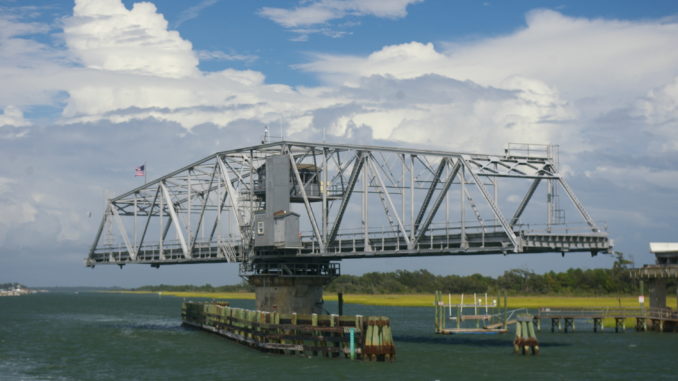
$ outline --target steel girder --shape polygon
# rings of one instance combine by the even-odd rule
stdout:
[[[154,265],[182,263],[235,262],[248,263],[264,257],[254,246],[254,213],[264,208],[259,172],[269,155],[287,156],[291,162],[290,186],[300,191],[291,207],[302,217],[302,247],[293,252],[266,250],[266,259],[316,258],[329,260],[342,258],[582,251],[594,253],[611,250],[612,243],[607,234],[595,223],[557,169],[557,164],[549,148],[517,152],[507,149],[503,155],[492,155],[403,148],[282,141],[216,153],[109,200],[96,236],[86,261],[86,265],[142,263]],[[556,189],[562,189],[574,211],[580,215],[583,228],[577,231],[571,223],[552,220]],[[547,203],[533,199],[542,183],[547,183]],[[310,182],[319,183],[320,194],[308,194],[305,185]],[[312,168],[316,173],[302,178],[299,168]],[[546,215],[549,221],[538,221]]]

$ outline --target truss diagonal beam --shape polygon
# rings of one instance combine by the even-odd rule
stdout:
[[[538,187],[542,179],[536,178],[532,183],[528,191],[525,195],[521,201],[512,218],[510,224],[512,227],[516,225],[518,221],[525,209],[528,203],[531,199],[534,193]]]
[[[430,186],[424,199],[414,223],[414,230],[417,231],[427,209],[431,199],[436,189],[442,175],[444,169],[447,165],[448,159],[446,158],[441,159],[438,167],[431,182]]]
[[[148,228],[150,224],[151,219],[153,215],[153,211],[156,205],[159,195],[160,191],[160,187],[158,187],[155,193],[155,195],[149,211],[148,212],[148,216],[146,219],[145,226],[138,245],[137,250],[141,250],[141,248],[143,245]],[[162,211],[158,212],[162,214]]]
[[[559,182],[568,195],[571,200],[587,223],[591,228],[593,232],[599,232],[600,230],[593,220],[584,208],[582,203],[578,199],[568,184],[563,178],[559,178]]]
[[[474,183],[490,206],[495,216],[500,223],[504,231],[513,245],[515,252],[519,252],[521,249],[518,239],[509,223],[508,223],[493,199],[480,180],[478,176],[467,164],[466,160],[461,155],[459,159],[468,170],[473,179]]]
[[[113,203],[110,208],[115,222],[123,239],[124,243],[129,255],[132,260],[136,260],[136,251],[129,241],[129,238],[124,225],[117,210],[117,208]]]
[[[179,239],[182,250],[185,258],[190,258],[191,254],[188,249],[188,248],[178,216],[175,210],[174,205],[170,196],[169,192],[166,187],[164,183],[161,182],[160,185],[171,218],[172,224],[174,224],[177,235]]]
[[[312,208],[308,199],[304,184],[299,173],[295,159],[292,153],[288,152],[291,167],[294,174],[295,179],[300,190],[307,212],[309,218],[315,235],[316,239],[320,246],[321,252],[325,252],[325,243],[323,239],[322,235],[320,231]]]
[[[236,220],[241,229],[244,225],[244,223],[239,211],[240,211],[239,197],[233,186],[225,164],[223,160],[218,156],[218,162],[220,169],[221,175],[226,186],[227,190],[228,197],[234,210]]]
[[[364,164],[364,155],[362,151],[358,151],[356,160],[350,176],[345,188],[343,191],[344,193],[333,225],[328,238],[326,248],[332,245],[336,237],[347,206],[361,170]]]
[[[90,249],[90,252],[89,257],[91,258],[93,255],[99,243],[101,236],[102,233],[107,221],[108,217],[110,214],[111,202],[110,204],[110,200],[106,205],[106,207],[100,223],[93,243]]]
[[[203,221],[203,219],[212,189],[212,185],[216,176],[217,171],[219,167],[218,164],[215,164],[213,170],[208,187],[203,191],[203,201],[199,217],[198,222],[190,247],[191,252],[194,250]]]
[[[219,205],[217,209],[217,217],[214,222],[210,235],[210,243],[213,239],[216,231],[220,223],[221,219],[221,214],[222,216],[224,206],[228,197],[229,193],[228,191],[225,191],[223,195],[220,199]]]
[[[381,192],[384,194],[391,212],[397,221],[400,233],[404,238],[406,242],[408,247],[411,247],[411,242],[401,220],[398,215],[397,211],[389,194],[386,188],[385,184],[374,163],[374,160],[369,160],[368,162],[374,174],[377,179],[381,189]]]
[[[454,165],[445,182],[442,189],[438,195],[426,219],[419,229],[413,243],[415,246],[423,236],[430,225],[437,212],[443,201],[454,179],[457,175],[461,166],[461,162],[459,159]],[[445,166],[449,164],[450,159],[446,158],[442,160],[444,161]]]

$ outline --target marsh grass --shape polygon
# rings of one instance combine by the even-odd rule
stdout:
[[[540,307],[561,308],[634,307],[639,307],[637,296],[623,296],[619,297],[611,296],[508,296],[508,308],[531,308],[535,309]],[[434,294],[344,294],[344,303],[384,306],[421,307],[433,306]],[[164,291],[160,294],[186,298],[233,299],[244,299],[251,300],[255,299],[255,293],[239,292],[216,293],[202,292],[174,292]],[[158,294],[158,292],[142,291],[113,291],[130,294]],[[667,297],[667,306],[676,307],[676,296]],[[452,304],[457,304],[461,302],[461,295],[454,293],[451,297]],[[464,304],[473,303],[473,294],[464,294]],[[330,301],[337,301],[337,294],[325,294],[324,299]],[[487,299],[490,304],[498,296],[487,294]],[[484,303],[485,294],[475,294]],[[447,304],[448,296],[444,295],[443,299]]]
[[[221,299],[238,299],[255,300],[255,294],[246,292],[200,292],[166,291],[157,292],[155,291],[138,291],[126,290],[124,291],[106,291],[109,292],[131,294],[156,294],[166,296],[173,296],[183,298],[198,298]]]

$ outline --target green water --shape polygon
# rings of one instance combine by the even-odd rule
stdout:
[[[590,332],[592,326],[578,323],[577,332],[568,334],[539,333],[542,352],[539,356],[519,356],[512,353],[511,334],[487,336],[441,336],[433,334],[433,308],[425,308],[348,305],[344,309],[347,314],[384,315],[391,317],[397,349],[397,360],[393,363],[375,363],[337,359],[309,358],[267,354],[234,343],[214,334],[182,327],[179,316],[182,299],[168,296],[85,293],[50,293],[15,297],[0,297],[0,380],[294,380],[367,380],[540,379],[594,380],[599,379],[675,379],[678,372],[678,334],[639,333],[629,330],[623,334]],[[253,301],[236,301],[231,305],[252,308]],[[335,310],[336,304],[328,303],[328,309]]]

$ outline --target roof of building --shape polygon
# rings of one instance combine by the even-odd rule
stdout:
[[[668,253],[678,253],[678,242],[652,242],[648,245],[650,245],[650,251],[655,254]]]

